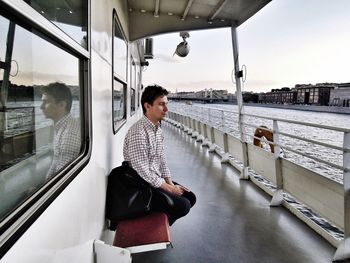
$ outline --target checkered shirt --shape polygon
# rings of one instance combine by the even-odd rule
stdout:
[[[140,176],[154,187],[157,188],[165,181],[164,178],[171,177],[170,171],[166,163],[165,158],[163,141],[164,139],[160,125],[155,125],[145,116],[144,116],[130,128],[125,138],[123,152],[125,161],[128,161],[133,168],[137,171]]]
[[[61,170],[64,166],[77,157],[80,151],[81,143],[81,139],[80,122],[76,119],[70,114],[67,114],[58,121],[54,126],[55,132],[53,144],[53,151],[54,153],[52,162],[49,170],[47,174],[47,178],[51,177]]]

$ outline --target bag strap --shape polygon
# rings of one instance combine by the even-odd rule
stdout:
[[[123,161],[122,164],[122,166],[126,166],[131,167],[129,161]]]

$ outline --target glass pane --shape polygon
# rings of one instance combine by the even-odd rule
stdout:
[[[114,78],[113,89],[113,113],[114,127],[114,131],[116,131],[122,123],[122,120],[126,119],[126,88],[125,84],[122,83],[115,79]]]
[[[73,38],[77,42],[84,47],[87,48],[87,23],[88,19],[87,12],[87,1],[81,0],[70,1],[64,0],[57,0],[53,1],[43,0],[23,0],[27,3],[49,20]]]
[[[136,93],[134,88],[131,88],[131,112],[134,113],[135,111]]]
[[[114,72],[121,80],[126,81],[126,77],[127,63],[126,59],[127,57],[127,46],[117,21],[115,19],[114,26],[113,49],[113,68]]]
[[[78,156],[81,148],[81,90],[79,72],[79,59],[37,36],[34,30],[29,31],[0,16],[0,29],[2,38],[0,40],[0,54],[6,54],[6,58],[0,57],[3,66],[0,70],[0,173],[0,221],[69,163]]]

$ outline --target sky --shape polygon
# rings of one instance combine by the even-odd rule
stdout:
[[[255,15],[237,28],[239,45],[239,59],[240,67],[245,64],[247,71],[246,78],[243,84],[243,91],[264,92],[283,87],[293,87],[297,84],[313,84],[327,82],[334,82],[339,83],[350,82],[350,0],[273,0]],[[176,46],[182,39],[178,33],[168,34],[154,37],[153,44],[154,59],[149,61],[150,65],[144,72],[144,84],[157,84],[163,86],[172,92],[181,91],[197,91],[207,89],[226,89],[231,93],[235,93],[235,86],[231,80],[233,65],[231,34],[230,28],[210,30],[191,31],[187,41],[190,45],[190,54],[184,58],[173,56]]]

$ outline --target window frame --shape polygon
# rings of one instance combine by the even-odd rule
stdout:
[[[128,95],[128,86],[127,82],[128,80],[128,52],[129,54],[128,43],[116,11],[117,10],[113,9],[112,24],[112,80],[112,125],[113,135],[117,134],[119,130],[123,127],[127,120],[127,102],[129,98]],[[118,26],[126,47],[126,52],[125,56],[126,56],[125,68],[126,72],[125,76],[120,76],[116,71],[115,73],[114,46],[114,42],[116,26]],[[115,123],[114,108],[114,85],[115,81],[119,82],[120,83],[125,87],[123,87],[124,99],[125,103],[124,104],[124,114],[123,119],[119,120]],[[122,78],[124,77],[125,79]]]
[[[124,82],[118,78],[113,76],[112,93],[112,122],[113,132],[115,135],[126,122],[127,120],[127,84],[128,83]],[[115,82],[116,82],[120,83],[123,87],[124,101],[123,108],[124,106],[124,113],[122,119],[119,120],[118,119],[116,123],[114,119],[115,118],[114,113],[115,112],[114,105],[114,88]]]
[[[137,109],[137,102],[136,104],[137,96],[137,66],[134,59],[132,55],[130,57],[131,64],[130,62],[131,67],[130,72],[130,115],[132,116],[136,113]]]
[[[68,35],[44,17],[39,14],[36,10],[23,1],[9,1],[5,3],[0,1],[0,15],[14,22],[20,26],[50,43],[76,57],[79,61],[79,70],[81,74],[79,77],[80,94],[81,94],[80,102],[82,139],[81,152],[76,158],[67,165],[54,177],[42,186],[33,194],[4,218],[0,223],[0,259],[22,235],[73,180],[86,165],[89,161],[91,156],[92,129],[91,122],[91,99],[90,54],[90,16],[90,10],[91,6],[89,0],[87,10],[88,22],[87,43],[88,49],[84,48],[80,45]]]

